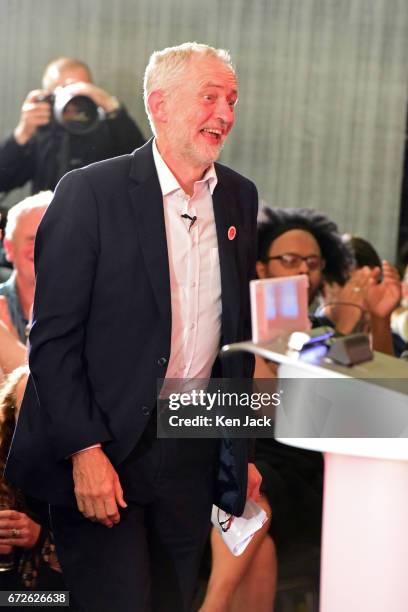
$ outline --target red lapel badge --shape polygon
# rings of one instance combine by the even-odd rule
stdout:
[[[232,241],[233,240],[235,239],[237,231],[235,226],[230,226],[228,230],[228,239]]]

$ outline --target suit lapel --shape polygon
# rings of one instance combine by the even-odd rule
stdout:
[[[170,284],[167,243],[163,207],[163,199],[152,154],[152,141],[150,141],[140,149],[135,152],[131,167],[130,178],[135,182],[129,191],[136,219],[136,227],[146,267],[158,307],[162,316],[171,320],[171,307]]]
[[[222,298],[222,337],[224,343],[229,342],[235,337],[238,323],[240,299],[239,286],[239,279],[236,261],[236,240],[229,240],[228,235],[228,229],[234,225],[233,218],[234,202],[233,198],[223,184],[220,175],[220,170],[217,166],[217,172],[218,182],[213,194],[213,203],[218,243],[220,266]]]

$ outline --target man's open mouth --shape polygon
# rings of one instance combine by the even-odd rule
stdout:
[[[213,143],[219,143],[221,140],[223,132],[221,129],[217,128],[204,128],[200,131],[206,139],[207,140]]]

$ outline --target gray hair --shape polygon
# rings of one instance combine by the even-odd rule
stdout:
[[[35,209],[46,209],[50,203],[53,197],[53,191],[43,191],[31,196],[30,196],[10,208],[7,215],[7,221],[5,229],[5,239],[12,240],[20,217],[30,212]]]
[[[216,58],[224,62],[229,69],[235,74],[235,70],[232,64],[230,55],[227,50],[214,48],[208,45],[195,42],[187,42],[176,46],[168,47],[160,51],[153,52],[147,65],[144,76],[144,100],[145,108],[153,133],[155,134],[155,128],[148,104],[148,96],[152,91],[160,89],[166,90],[181,74],[190,61],[193,56],[211,57]]]

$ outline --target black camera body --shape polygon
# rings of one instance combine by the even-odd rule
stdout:
[[[95,130],[101,120],[105,119],[105,113],[103,109],[97,106],[93,100],[89,97],[84,95],[72,95],[62,87],[57,89],[55,93],[49,95],[41,98],[38,100],[47,102],[51,105],[54,119],[66,129],[70,133],[76,135],[81,135],[86,134]]]

